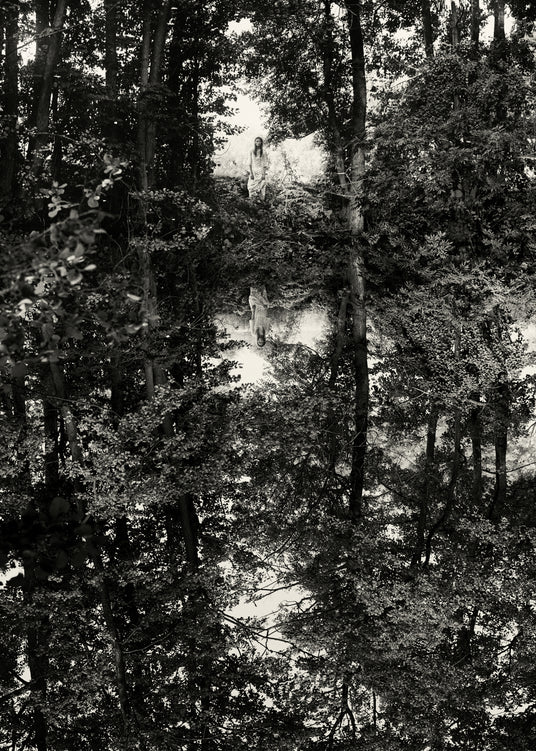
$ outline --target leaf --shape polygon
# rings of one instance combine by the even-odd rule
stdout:
[[[67,278],[70,284],[73,286],[81,282],[83,277],[79,270],[75,269],[70,269],[67,274]]]

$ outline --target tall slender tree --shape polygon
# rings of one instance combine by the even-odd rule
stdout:
[[[2,156],[3,169],[0,178],[0,204],[4,204],[13,196],[16,187],[19,145],[18,140],[19,82],[19,61],[18,56],[19,34],[19,5],[14,2],[6,5],[2,12],[2,18],[5,44],[3,90],[3,96],[4,136],[0,145]]]
[[[48,14],[48,2],[44,3],[40,0],[36,0],[36,11],[38,35],[35,63],[34,113],[31,124],[35,129],[35,133],[30,142],[29,155],[32,159],[34,171],[38,171],[42,163],[42,156],[41,151],[50,139],[49,129],[51,101],[54,77],[60,56],[62,32],[65,20],[67,5],[67,0],[56,0],[50,11],[50,26]]]

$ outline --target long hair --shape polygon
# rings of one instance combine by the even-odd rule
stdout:
[[[257,138],[255,139],[254,144],[254,154],[255,156],[259,155],[262,156],[263,154],[263,139],[259,137],[258,138],[261,142],[260,146],[257,146],[256,142]],[[259,149],[259,152],[257,152],[257,149]]]

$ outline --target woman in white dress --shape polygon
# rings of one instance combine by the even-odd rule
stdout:
[[[264,286],[261,288],[250,287],[249,304],[251,309],[250,330],[252,335],[255,339],[258,347],[265,347],[266,339],[270,326],[268,312],[269,302],[267,296],[266,288]]]
[[[257,137],[254,142],[254,149],[250,152],[249,163],[248,194],[251,199],[258,195],[264,202],[266,195],[266,175],[268,168],[268,158],[263,149],[263,138]]]

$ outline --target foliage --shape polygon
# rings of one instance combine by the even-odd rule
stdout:
[[[334,173],[351,167],[353,97],[348,29],[353,3],[279,2],[69,3],[59,29],[48,28],[61,3],[37,1],[4,6],[0,12],[3,96],[1,203],[0,380],[1,390],[0,585],[0,744],[33,749],[273,749],[389,749],[511,751],[534,746],[534,472],[529,437],[534,411],[534,360],[526,331],[534,312],[533,58],[524,36],[533,19],[527,4],[511,3],[517,24],[509,39],[471,43],[469,3],[459,9],[460,44],[451,45],[447,4],[430,7],[435,55],[427,57],[419,32],[423,3],[360,3],[369,89],[368,162],[363,184],[364,231],[350,237],[345,192],[333,187]],[[229,88],[243,74],[270,108],[272,138],[316,132],[329,153],[331,167],[315,185],[271,183],[268,204],[253,204],[238,181],[211,179],[211,161],[234,96]],[[216,321],[222,313],[246,316],[249,287],[265,284],[270,301],[289,318],[314,304],[323,309],[329,324],[313,348],[271,337],[268,378],[250,386],[240,385]],[[360,433],[352,292],[347,282],[348,253],[359,245],[368,289],[370,409],[362,515],[350,509],[355,438]],[[25,43],[37,31],[35,58],[23,61],[8,52],[13,41]],[[248,16],[253,30],[241,35],[228,32],[229,24]]]

